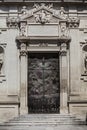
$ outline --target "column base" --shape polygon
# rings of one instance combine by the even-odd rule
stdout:
[[[60,114],[68,114],[68,107],[60,107]]]
[[[28,107],[20,107],[20,115],[23,115],[28,114]]]

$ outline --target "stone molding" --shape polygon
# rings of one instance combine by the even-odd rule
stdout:
[[[66,29],[64,28],[78,28],[79,26],[80,21],[79,17],[70,17],[68,16],[66,10],[65,12],[64,7],[61,7],[59,12],[59,10],[55,10],[53,7],[53,4],[49,4],[41,3],[39,4],[34,4],[33,8],[29,10],[28,10],[26,6],[22,6],[24,7],[21,9],[21,15],[17,17],[8,16],[6,19],[7,26],[10,28],[16,28],[14,27],[18,28],[19,26],[20,30],[20,35],[25,36],[26,34],[26,25],[31,23],[40,24],[60,24],[61,28],[61,31],[63,35],[65,35],[64,33]],[[57,11],[57,15],[56,13]],[[64,27],[65,26],[67,27]]]
[[[36,0],[36,2],[43,2],[41,1],[46,2],[55,2],[62,3],[60,2],[65,3],[87,3],[87,0]],[[12,2],[10,3],[16,3],[14,2],[19,3],[23,3],[34,2],[34,0],[14,0],[16,1],[10,0],[0,0],[0,2],[8,3]]]

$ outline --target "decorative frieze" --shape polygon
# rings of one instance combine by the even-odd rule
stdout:
[[[12,17],[8,16],[6,19],[7,26],[10,28],[14,28],[19,26],[19,20],[20,22],[19,17]]]

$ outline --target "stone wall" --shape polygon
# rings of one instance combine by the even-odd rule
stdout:
[[[0,62],[1,67],[0,68],[0,114],[0,119],[2,119],[2,117],[6,116],[6,118],[3,118],[3,120],[9,119],[13,117],[13,116],[17,116],[20,112],[20,56],[20,52],[17,46],[16,38],[19,34],[19,27],[18,22],[16,18],[20,17],[22,14],[21,10],[23,6],[19,5],[17,7],[17,3],[15,5],[9,4],[8,6],[3,4],[4,5],[0,5],[0,47],[2,47],[4,51],[3,56],[3,58],[0,57],[2,62]],[[72,113],[80,114],[87,113],[87,72],[86,74],[87,68],[86,58],[87,52],[87,48],[86,50],[87,42],[87,7],[85,4],[81,5],[71,5],[73,6],[65,5],[63,3],[65,11],[65,14],[71,18],[69,29],[69,34],[71,38],[71,41],[69,46],[68,57],[69,57],[68,64],[68,101],[67,103],[69,107],[69,112]],[[54,12],[55,10],[56,16],[60,11],[60,7],[62,7],[58,4],[54,4],[53,7]],[[27,4],[27,8],[28,10],[33,9],[33,4]],[[80,22],[77,28],[78,20],[75,18],[79,18]],[[13,1],[8,0],[4,0],[4,2],[13,2]],[[72,2],[76,2],[76,0],[72,0]],[[78,0],[79,2],[83,2],[82,0]],[[11,19],[7,20],[10,16]],[[14,2],[18,2],[20,2],[18,0]],[[8,116],[9,112],[11,114]],[[67,2],[67,1],[68,0],[64,1]],[[83,1],[86,2],[86,0]],[[79,112],[78,110],[79,107]]]

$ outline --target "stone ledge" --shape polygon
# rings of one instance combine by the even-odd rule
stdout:
[[[59,3],[60,2],[65,3],[63,2],[68,3],[87,3],[87,0],[0,0],[0,2],[8,3],[9,1],[9,3],[20,2],[18,3],[23,2],[58,2]]]

